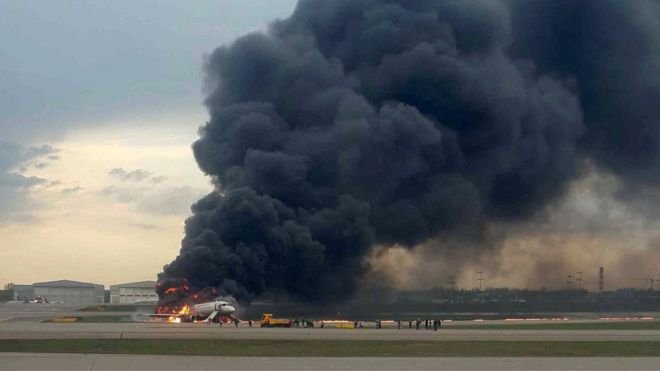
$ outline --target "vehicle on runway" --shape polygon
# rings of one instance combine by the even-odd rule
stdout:
[[[9,301],[8,304],[17,304],[21,303],[26,304],[48,304],[50,303],[47,297],[36,296],[38,297],[34,298],[36,299],[30,300],[26,297],[22,299],[18,298],[18,300]]]
[[[264,313],[260,321],[260,327],[292,327],[293,321],[289,319],[281,319],[273,318],[273,315],[269,313]]]

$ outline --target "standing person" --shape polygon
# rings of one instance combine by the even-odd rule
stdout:
[[[416,330],[419,330],[420,329],[421,321],[422,320],[418,319],[416,321]]]
[[[412,320],[409,320],[408,326],[409,324],[409,329],[412,329]]]
[[[398,320],[397,323],[398,328],[400,331],[401,327],[401,320]]]
[[[438,322],[440,321],[436,320],[433,320],[433,327],[434,331],[436,331],[437,333],[438,327]]]
[[[249,327],[252,328],[252,320],[249,320],[248,324],[249,322]]]

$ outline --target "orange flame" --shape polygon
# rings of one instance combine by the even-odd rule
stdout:
[[[173,315],[168,318],[168,322],[171,323],[180,323],[183,316],[186,316],[190,314],[190,309],[189,305],[184,305],[181,310],[177,312],[176,310],[172,311]]]

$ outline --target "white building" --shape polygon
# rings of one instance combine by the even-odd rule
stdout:
[[[138,302],[154,302],[158,300],[158,296],[155,290],[156,282],[154,281],[143,281],[139,282],[129,283],[110,286],[110,304],[132,304]]]
[[[50,303],[61,302],[65,304],[78,306],[100,304],[104,303],[104,286],[96,284],[66,280],[61,280],[57,281],[43,282],[33,284],[33,293],[35,297],[41,296],[48,299]]]

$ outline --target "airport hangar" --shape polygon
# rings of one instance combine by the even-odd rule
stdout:
[[[128,283],[124,284],[112,285],[110,287],[110,304],[132,304],[137,302],[158,301],[158,296],[155,290],[156,282],[154,281],[142,281],[140,282]]]
[[[70,305],[85,305],[102,304],[104,301],[104,285],[66,280],[43,282],[33,284],[35,297],[45,297],[51,302],[61,302]]]
[[[14,300],[20,301],[25,300],[33,300],[38,297],[46,298],[49,302],[53,303],[60,302],[69,305],[90,305],[103,304],[105,301],[104,285],[68,280],[52,281],[35,283],[30,285],[13,285]],[[139,282],[127,283],[110,286],[110,304],[130,304],[142,302],[154,302],[159,299],[155,290],[156,281],[141,281]]]
[[[15,285],[20,288],[14,292],[15,300],[32,300],[38,297],[46,298],[49,302],[54,303],[60,302],[64,304],[77,306],[80,305],[87,305],[104,304],[104,285],[68,280],[59,280],[57,281],[38,282],[31,285]]]

